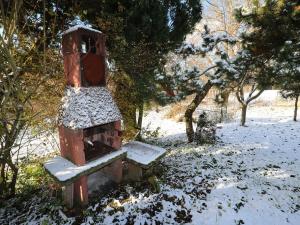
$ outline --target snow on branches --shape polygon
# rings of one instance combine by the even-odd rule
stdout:
[[[227,82],[228,81],[239,77],[239,72],[235,64],[236,56],[231,58],[228,45],[234,45],[238,40],[237,38],[229,35],[225,32],[211,32],[205,24],[201,37],[201,38],[197,44],[184,43],[176,52],[178,59],[169,71],[165,71],[162,73],[157,74],[156,78],[159,82],[163,82],[175,92],[176,101],[188,95],[199,92],[203,89],[205,83],[209,81],[213,85],[221,87],[225,87]],[[201,57],[203,61],[208,59],[209,63],[205,63],[205,65],[196,63],[187,63],[188,59],[195,57],[198,62]],[[228,80],[228,76],[234,77]],[[241,56],[245,55],[243,52]]]
[[[201,35],[202,42],[197,45],[186,43],[183,44],[177,51],[177,53],[181,54],[185,57],[191,55],[202,55],[203,57],[208,53],[213,51],[214,50],[218,50],[214,53],[221,55],[219,56],[225,56],[227,55],[224,49],[223,43],[231,44],[235,44],[237,40],[235,37],[233,37],[229,36],[226,32],[219,32],[211,33],[207,25],[204,25],[204,30]]]

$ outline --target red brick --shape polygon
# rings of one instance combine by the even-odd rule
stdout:
[[[122,141],[120,137],[116,136],[115,138],[114,136],[114,140],[112,146],[114,149],[120,149],[121,147]]]
[[[84,165],[86,161],[85,160],[84,150],[83,135],[83,131],[81,130],[73,130],[68,128],[64,126],[60,126],[59,129],[60,142],[61,150],[61,155],[66,158],[72,161],[74,164],[79,165]]]
[[[121,121],[116,121],[115,120],[114,125],[115,130],[121,131]]]

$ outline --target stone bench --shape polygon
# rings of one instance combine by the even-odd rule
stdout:
[[[121,149],[126,151],[127,153],[128,168],[127,177],[128,180],[137,181],[141,180],[147,172],[151,173],[152,171],[151,170],[154,164],[166,154],[166,150],[157,146],[152,145],[136,141],[133,141],[123,145]]]
[[[128,180],[137,181],[141,180],[145,173],[150,170],[157,160],[161,158],[166,154],[166,150],[162,148],[155,146],[136,141],[132,141],[122,146],[121,150],[115,151],[95,160],[88,163],[82,166],[77,166],[67,159],[60,156],[57,156],[50,160],[44,163],[45,170],[63,187],[63,199],[65,204],[70,208],[72,208],[74,204],[74,182],[82,177],[87,176],[96,172],[103,168],[111,165],[118,160],[126,159],[128,163],[128,169],[127,178]],[[118,166],[122,166],[122,163],[119,163]]]
[[[63,200],[66,205],[70,208],[72,208],[74,204],[73,194],[74,192],[74,182],[84,176],[89,175],[111,164],[117,160],[124,159],[126,156],[126,150],[118,150],[104,156],[100,158],[90,162],[82,166],[78,166],[74,164],[70,161],[60,156],[57,156],[50,160],[44,163],[45,170],[63,187]]]
[[[45,168],[48,172],[56,181],[62,185],[67,185],[72,183],[81,176],[88,175],[108,165],[114,161],[118,159],[122,159],[126,157],[126,150],[120,150],[113,152],[93,161],[90,162],[82,166],[78,166],[74,164],[70,161],[60,156],[57,156],[43,164]]]

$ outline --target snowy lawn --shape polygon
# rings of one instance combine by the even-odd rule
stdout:
[[[240,127],[237,122],[220,124],[217,134],[220,140],[215,145],[199,146],[184,143],[184,124],[161,118],[159,113],[154,112],[148,113],[145,123],[152,121],[150,127],[154,129],[159,125],[164,136],[156,140],[162,145],[168,146],[169,154],[161,161],[161,193],[153,193],[148,183],[122,186],[104,198],[94,199],[90,206],[79,218],[67,218],[59,211],[59,207],[52,209],[52,213],[45,212],[44,206],[46,200],[34,199],[26,203],[30,211],[8,207],[0,209],[0,224],[23,222],[33,224],[45,222],[49,224],[70,224],[75,221],[80,224],[168,224],[223,225],[245,224],[256,225],[300,225],[300,122],[291,122],[292,108],[282,108],[262,107],[254,109],[250,108],[248,116],[248,127]],[[43,208],[42,212],[39,207]]]

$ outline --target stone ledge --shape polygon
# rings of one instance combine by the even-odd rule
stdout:
[[[60,156],[58,156],[44,163],[45,168],[56,181],[63,185],[67,185],[73,183],[77,178],[82,176],[84,175],[88,175],[108,165],[114,161],[118,159],[125,158],[127,153],[126,150],[118,150],[114,152],[113,152],[93,161],[90,162],[82,166],[78,166],[74,164],[68,160]]]
[[[146,169],[150,168],[153,163],[164,156],[165,155],[167,151],[165,149],[152,145],[136,141],[133,141],[123,145],[121,149],[126,151],[127,153],[127,157],[126,157],[128,161],[141,167],[145,169]]]

